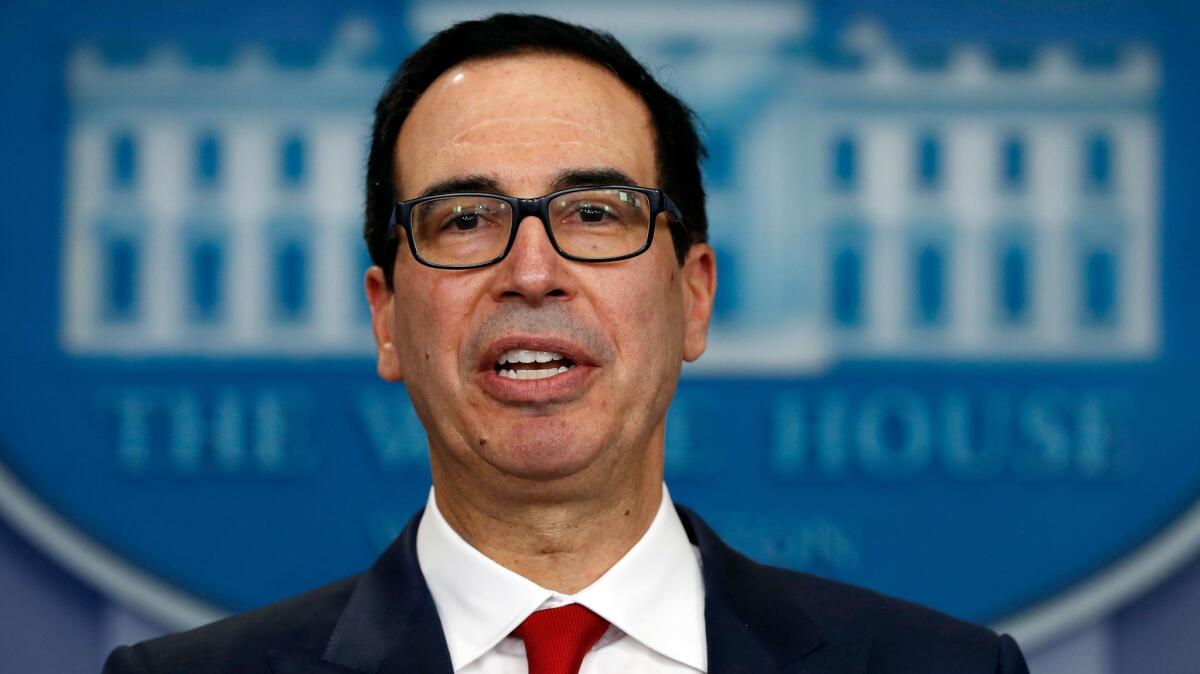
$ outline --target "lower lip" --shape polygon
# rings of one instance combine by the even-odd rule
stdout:
[[[578,395],[586,386],[597,367],[577,364],[566,371],[543,379],[513,379],[502,376],[494,370],[488,370],[480,373],[481,384],[485,391],[494,398],[505,402],[524,403],[541,403],[561,401]]]

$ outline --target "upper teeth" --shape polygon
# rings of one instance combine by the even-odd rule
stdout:
[[[523,349],[510,349],[502,354],[499,358],[498,364],[502,365],[508,363],[545,363],[557,360],[564,360],[564,356],[558,353]]]

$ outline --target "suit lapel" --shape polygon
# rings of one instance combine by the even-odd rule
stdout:
[[[789,591],[790,583],[783,583],[782,571],[759,565],[726,545],[694,512],[684,506],[676,506],[690,539],[700,548],[705,589],[705,615],[708,650],[709,674],[745,674],[779,671],[791,674],[856,674],[866,671],[871,639],[836,645],[824,644],[816,627],[802,609],[803,597]]]
[[[270,651],[268,657],[272,674],[360,674],[360,672],[329,663],[306,654],[293,653],[285,651]]]
[[[870,637],[855,641],[822,647],[797,661],[780,669],[780,674],[858,674],[867,671],[873,641]]]
[[[344,674],[348,672],[375,674],[398,674],[405,672],[448,674],[452,671],[448,649],[434,603],[419,567],[416,554],[416,531],[423,511],[419,511],[410,521],[402,533],[359,580],[321,658],[275,653],[271,660],[274,674]]]

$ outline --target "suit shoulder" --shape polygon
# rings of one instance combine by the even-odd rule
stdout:
[[[845,629],[859,634],[865,627],[876,633],[893,631],[916,632],[915,637],[927,631],[933,636],[996,637],[991,630],[956,618],[927,607],[865,588],[801,572],[763,565],[758,566],[763,572],[773,577],[772,581],[792,590],[792,594],[801,598],[805,610],[821,628],[837,633]]]
[[[873,642],[871,653],[871,662],[885,665],[884,671],[954,672],[954,674],[1008,672],[1026,672],[1023,657],[1014,641],[985,627],[964,621],[933,609],[867,589],[800,572],[760,565],[764,573],[772,577],[770,582],[789,588],[789,595],[810,618],[825,641],[831,643],[847,642],[870,636]]]
[[[267,653],[275,649],[319,655],[324,650],[360,576],[353,576],[247,612],[231,616],[197,628],[141,642],[128,650],[114,652],[110,664],[119,652],[123,658],[140,662],[146,671],[158,674],[197,674],[235,671],[247,674],[267,671]]]

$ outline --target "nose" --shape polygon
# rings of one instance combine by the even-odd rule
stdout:
[[[498,264],[493,296],[496,301],[518,298],[535,305],[553,299],[568,299],[573,293],[570,276],[566,265],[568,261],[561,257],[554,248],[544,223],[537,216],[528,216],[518,224],[516,236],[508,255]]]

